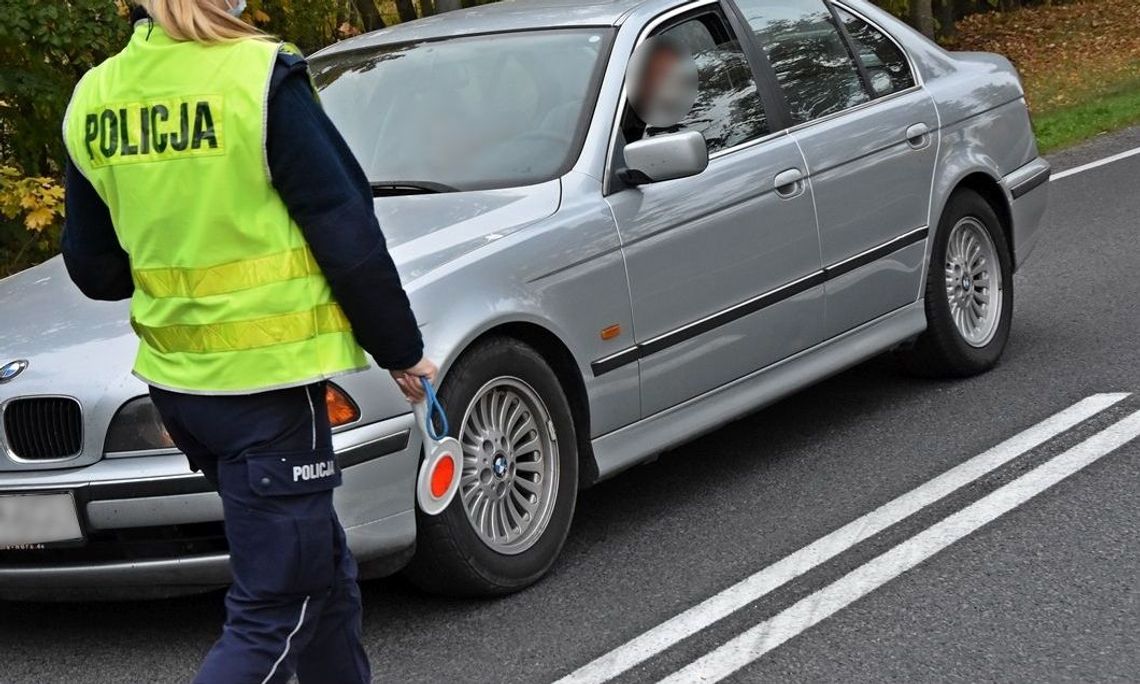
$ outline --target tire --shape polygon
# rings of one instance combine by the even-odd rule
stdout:
[[[952,195],[943,213],[934,239],[925,287],[925,311],[929,328],[917,338],[914,346],[899,353],[903,364],[912,373],[927,377],[964,378],[984,372],[996,365],[1006,346],[1011,328],[1013,305],[1012,263],[1009,246],[994,208],[981,195],[971,190],[961,188]],[[989,252],[990,257],[984,265],[969,258],[976,247],[980,253]],[[995,282],[989,279],[996,274],[998,295],[994,296]],[[980,299],[988,294],[988,304],[982,305]],[[985,316],[977,315],[980,310],[987,311]],[[997,271],[992,270],[995,259]]]
[[[504,595],[525,588],[540,579],[557,559],[569,531],[577,498],[578,472],[577,438],[569,404],[555,373],[536,350],[514,339],[499,338],[483,343],[463,355],[449,373],[439,393],[453,434],[464,444],[463,480],[454,501],[438,516],[428,516],[417,508],[417,549],[404,573],[412,583],[431,593],[469,597]],[[485,420],[481,411],[503,405],[516,422]],[[519,532],[514,538],[502,532],[508,528],[491,514],[498,510],[513,516]],[[535,497],[534,513],[525,520],[518,496]],[[509,425],[502,443],[484,425]],[[534,421],[534,430],[523,430],[528,412]],[[537,449],[532,452],[514,450],[532,442]],[[498,542],[486,541],[490,533],[498,533]],[[492,505],[510,500],[509,509]],[[525,479],[532,486],[526,489],[519,479]]]

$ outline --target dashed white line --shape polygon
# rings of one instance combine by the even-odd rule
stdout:
[[[663,680],[659,684],[687,684],[693,682],[716,682],[728,676],[949,546],[1124,445],[1140,435],[1140,412],[1136,412],[928,528],[769,619],[748,630]]]
[[[600,684],[632,668],[760,598],[799,576],[1047,441],[1126,398],[1127,393],[1093,395],[1056,414],[851,522],[762,570],[679,614],[587,664],[559,680],[557,684]]]
[[[1104,166],[1135,156],[1140,155],[1140,146],[1103,159],[1057,173],[1052,176],[1052,181],[1056,181],[1094,169]]]

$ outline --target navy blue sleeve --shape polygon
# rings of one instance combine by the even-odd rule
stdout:
[[[69,159],[66,171],[66,193],[65,200],[66,220],[61,239],[61,250],[69,276],[86,296],[93,299],[112,301],[130,298],[134,290],[129,258],[119,243],[108,208],[91,184]]]
[[[404,369],[414,365],[422,358],[423,346],[417,322],[374,213],[370,183],[342,137],[318,103],[311,88],[305,61],[291,55],[281,55],[271,81],[267,137],[268,162],[274,185],[304,235],[336,298],[351,324],[357,341],[386,369]]]

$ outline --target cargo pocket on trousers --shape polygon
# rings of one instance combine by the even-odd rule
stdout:
[[[297,496],[330,490],[340,485],[343,478],[330,448],[304,451],[251,453],[246,456],[250,488],[260,496]]]
[[[245,466],[248,485],[254,496],[239,526],[245,529],[246,552],[238,553],[253,575],[252,582],[259,589],[270,593],[293,594],[315,594],[328,590],[334,582],[336,548],[335,519],[332,502],[332,490],[342,481],[331,449],[293,452],[268,452],[245,455]],[[234,559],[235,576],[239,574],[238,561]]]

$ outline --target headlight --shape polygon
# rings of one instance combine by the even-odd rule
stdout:
[[[164,450],[176,448],[160,417],[159,413],[148,396],[141,396],[129,401],[120,408],[111,422],[105,443],[105,453]],[[327,411],[331,427],[335,428],[353,423],[361,418],[360,410],[344,390],[332,383],[327,383],[326,390]]]
[[[120,408],[111,422],[105,444],[105,453],[171,449],[175,446],[156,409],[148,396],[141,396],[129,401]]]

